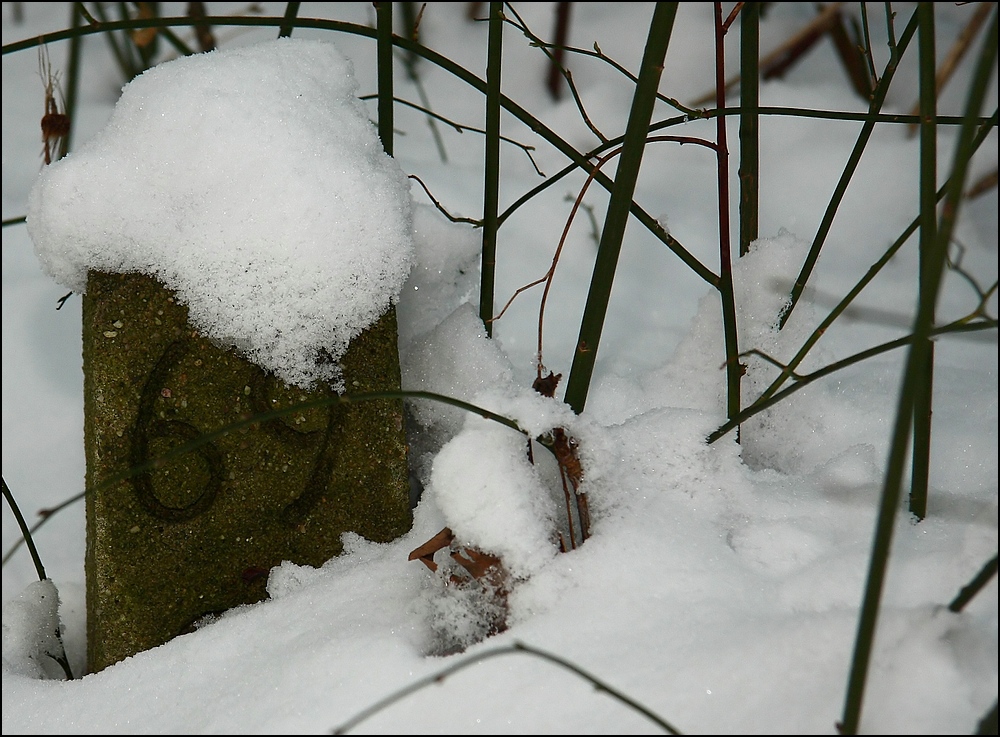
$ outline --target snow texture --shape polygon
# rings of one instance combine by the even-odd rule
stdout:
[[[329,42],[285,39],[183,58],[154,67],[127,85],[106,128],[71,155],[47,167],[30,194],[27,225],[44,270],[65,287],[84,293],[88,270],[154,275],[189,307],[192,324],[209,337],[237,349],[290,384],[307,387],[318,380],[339,380],[337,363],[353,339],[397,301],[413,257],[409,182],[396,162],[386,154],[360,100],[351,63]]]

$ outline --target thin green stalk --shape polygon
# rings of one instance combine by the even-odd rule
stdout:
[[[554,47],[551,53],[551,61],[547,81],[547,85],[550,95],[555,102],[561,99],[561,85],[566,71],[563,63],[565,55],[564,47],[567,40],[571,3],[563,1],[557,3],[554,36]]]
[[[129,39],[136,50],[141,61],[141,69],[136,73],[140,73],[153,66],[159,50],[161,32],[156,32],[148,42],[140,44],[136,42],[135,38]],[[150,17],[159,17],[159,2],[149,2],[142,5],[135,3],[137,8],[149,8]],[[120,5],[122,9],[122,17],[128,17],[127,3],[122,2]]]
[[[933,317],[942,276],[946,266],[948,246],[959,212],[975,134],[975,117],[979,114],[992,73],[997,54],[997,9],[994,5],[989,29],[970,85],[966,113],[969,119],[961,128],[953,162],[949,188],[945,198],[933,251],[922,269],[923,281],[914,330],[914,339],[909,351],[901,390],[869,568],[848,684],[841,729],[842,734],[856,734],[859,729],[866,681],[902,483],[914,408],[916,388],[928,358],[927,348],[933,329]]]
[[[921,2],[918,6],[919,93],[920,135],[919,195],[920,201],[919,258],[919,292],[921,296],[930,286],[927,280],[931,277],[933,256],[936,240],[936,202],[937,156],[935,116],[937,107],[934,6],[932,2]],[[933,394],[934,346],[929,340],[924,349],[928,357],[915,387],[912,466],[909,511],[919,520],[926,518],[930,467],[932,402]],[[933,304],[930,322],[934,323]]]
[[[979,721],[975,735],[994,735],[998,733],[998,708],[1000,704],[995,700],[994,704]]]
[[[839,318],[853,301],[866,287],[919,227],[921,218],[919,213],[910,224],[857,283],[830,312],[807,339],[779,375],[754,403],[765,400],[777,391],[784,382],[788,379],[835,320]],[[973,150],[977,150],[989,135],[997,120],[996,110],[991,119],[981,126],[973,143]],[[948,190],[950,179],[940,187],[935,196],[935,202],[942,200]]]
[[[759,216],[759,36],[760,2],[746,2],[740,14],[741,71],[740,97],[741,101],[740,124],[740,163],[738,172],[740,184],[740,227],[739,252],[742,257],[749,252],[750,244],[758,238]]]
[[[143,70],[142,58],[138,48],[132,41],[131,35],[127,34],[123,34],[122,48],[123,54],[127,55],[129,60],[128,65],[129,75],[129,79],[141,73]],[[120,18],[124,19],[129,18],[128,4],[124,2],[117,3]],[[95,3],[95,8],[103,4],[101,3]]]
[[[206,11],[204,2],[188,2],[187,15],[191,18],[191,23],[199,49],[201,53],[212,51],[216,49],[216,40],[211,26],[204,22]]]
[[[887,33],[889,40],[888,42],[891,50],[895,49],[897,45],[895,37],[895,17],[896,13],[892,10],[892,6],[891,2],[884,2],[887,31]]]
[[[873,85],[877,85],[878,81],[877,71],[875,66],[871,42],[870,31],[870,25],[868,20],[867,7],[867,3],[861,2],[860,7],[862,22],[865,56],[868,63],[868,71]]]
[[[731,418],[739,414],[741,406],[741,386],[742,367],[739,360],[738,334],[732,266],[732,251],[729,208],[729,155],[727,141],[727,119],[721,116],[716,119],[717,139],[716,143],[720,264],[719,293],[722,305],[723,328],[726,360],[727,394],[727,417]],[[714,5],[715,19],[716,86],[716,108],[725,109],[726,101],[724,29],[721,3],[717,1]]]
[[[420,59],[416,52],[411,49],[403,52],[402,59],[407,78],[415,87],[423,107],[427,113],[427,124],[439,153],[442,163],[448,163],[448,157],[444,142],[435,121],[436,115],[429,112],[430,102],[425,88],[418,72],[418,63]],[[416,10],[417,2],[400,2],[401,6],[404,28],[409,39],[414,42],[419,42],[419,24],[422,12]]]
[[[69,132],[61,139],[58,155],[60,159],[69,152],[71,145],[71,139],[75,130],[77,100],[80,72],[80,60],[81,59],[83,36],[75,36],[70,40],[67,64],[67,81],[65,91],[65,107],[64,112],[68,117],[70,124]],[[83,23],[83,15],[80,11],[80,3],[72,3],[71,16],[71,28],[77,28]]]
[[[863,113],[804,108],[762,106],[758,109],[761,115],[771,115],[789,117],[805,117],[813,119],[833,120],[913,125],[921,123],[919,115],[880,113]],[[937,125],[962,125],[965,120],[962,116],[939,115],[934,118]],[[718,115],[737,115],[741,113],[740,108],[732,107],[723,110],[706,110],[704,117],[709,118]],[[975,121],[981,124],[986,122],[986,118],[980,118]]]
[[[291,37],[295,24],[294,22],[298,14],[299,9],[301,2],[287,2],[284,18],[285,22],[279,29],[279,38]]]
[[[189,56],[197,53],[169,28],[164,28],[159,32],[173,48],[182,56]]]
[[[411,1],[399,2],[402,18],[403,26],[407,36],[412,40],[418,41],[418,24],[420,16],[416,9],[417,3]],[[404,53],[403,61],[411,79],[416,78],[415,70],[419,57],[411,50]]]
[[[734,418],[729,420],[711,433],[705,438],[708,444],[716,442],[742,423],[783,400],[817,380],[843,369],[874,357],[911,344],[916,340],[916,335],[911,334],[861,351],[808,374],[794,374],[795,383],[768,397],[759,399],[743,410]],[[964,317],[951,323],[933,329],[930,333],[931,337],[996,329],[998,324],[996,319],[984,319],[971,322]],[[762,355],[753,349],[750,353]]]
[[[130,44],[126,43],[120,44],[116,35],[112,30],[105,34],[105,38],[114,57],[126,81],[131,80],[137,73],[134,62],[128,50]],[[102,26],[114,24],[109,20],[102,3],[94,3],[94,11]],[[74,31],[83,30],[74,27]]]
[[[378,104],[378,131],[385,152],[391,156],[393,155],[393,55],[392,2],[375,2],[374,4],[376,12],[376,41]]]
[[[503,19],[503,2],[490,2],[486,78],[486,117],[484,203],[480,300],[480,317],[484,324],[487,336],[492,337],[494,311],[496,254],[498,222],[500,165],[500,115]]]
[[[621,247],[645,146],[645,141],[656,99],[656,94],[676,14],[678,3],[663,3],[655,5],[624,139],[622,152],[610,197],[607,214],[582,321],[577,345],[564,399],[577,414],[583,411],[593,371]]]
[[[22,539],[26,544],[40,581],[44,581],[47,577],[45,570],[40,558],[31,533],[13,495],[4,479],[0,479],[2,483],[2,492],[4,497],[11,509],[21,531]]]
[[[998,568],[998,556],[994,555],[967,585],[963,587],[959,593],[950,603],[948,607],[949,611],[956,613],[960,613],[964,608],[992,579],[997,574]]]
[[[917,27],[917,12],[915,11],[903,32],[898,45],[893,50],[891,57],[873,94],[869,112],[869,118],[864,124],[827,208],[801,270],[793,285],[788,301],[779,318],[779,328],[783,328],[802,294],[831,228],[833,221],[874,129],[876,124],[873,118],[880,110],[886,98],[893,77],[902,56]]]
[[[713,288],[718,288],[718,276],[705,266],[678,241],[664,230],[660,224],[654,220],[633,201],[632,213],[644,225],[686,265],[698,276]],[[567,176],[582,168],[578,162],[574,161],[521,196],[501,213],[497,222],[501,225],[518,209],[543,191],[553,186]],[[606,151],[622,144],[625,136],[620,136],[599,145],[583,155],[586,160],[597,158]],[[650,132],[683,123],[683,116],[649,126]]]
[[[2,486],[2,492],[15,517],[21,531],[21,540],[27,544],[32,559],[35,566],[39,581],[45,581],[47,577],[39,555],[35,546],[32,535],[8,486],[5,479],[0,479]],[[59,664],[68,680],[73,680],[74,676],[66,655],[61,633],[57,625],[53,634],[58,643],[58,651],[54,653],[48,651],[44,652]]]
[[[915,391],[911,479],[909,499],[909,511],[919,521],[924,519],[927,513],[930,467],[932,407],[933,398],[934,344],[928,339],[925,366],[920,370]]]

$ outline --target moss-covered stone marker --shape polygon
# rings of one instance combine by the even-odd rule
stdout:
[[[189,325],[186,309],[159,282],[145,275],[90,272],[83,306],[83,339],[87,481],[87,540],[86,559],[89,669],[93,672],[194,629],[205,617],[265,598],[268,570],[286,560],[317,566],[342,551],[341,534],[349,530],[376,541],[389,541],[409,529],[408,477],[401,402],[385,400],[330,405],[270,418],[212,439],[195,450],[139,473],[128,473],[177,447],[238,422],[300,402],[336,395],[330,388],[307,391],[287,386],[230,349],[220,348]],[[395,313],[393,309],[353,341],[340,362],[349,394],[400,388]]]

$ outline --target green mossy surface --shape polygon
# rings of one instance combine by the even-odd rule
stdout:
[[[198,334],[187,322],[187,309],[153,278],[138,274],[108,274],[91,272],[83,309],[87,506],[86,565],[89,669],[94,672],[191,630],[203,617],[266,598],[267,573],[285,560],[317,567],[342,551],[341,533],[352,531],[374,541],[390,541],[410,528],[408,477],[401,400],[378,400],[297,411],[231,432],[154,468],[113,483],[106,480],[125,477],[130,469],[200,436],[253,416],[335,394],[329,387],[305,391],[285,385],[244,359]],[[355,340],[341,363],[349,393],[399,389],[399,371],[395,310],[391,311]]]

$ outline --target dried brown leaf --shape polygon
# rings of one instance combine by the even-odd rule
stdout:
[[[419,560],[423,563],[433,572],[437,571],[438,565],[434,562],[433,557],[436,552],[444,548],[449,547],[454,539],[454,535],[450,528],[445,527],[437,534],[411,552],[408,557],[409,561]]]

